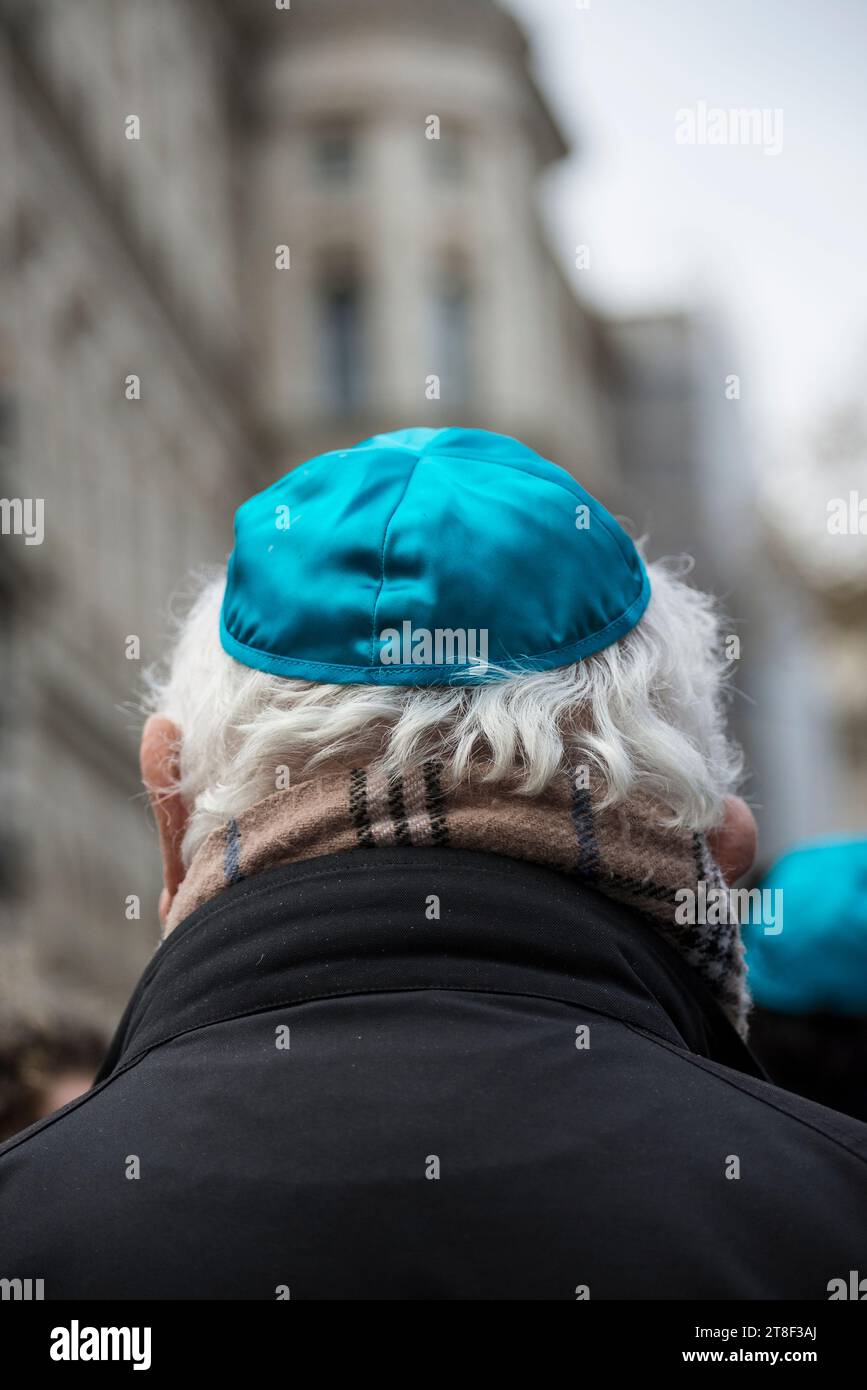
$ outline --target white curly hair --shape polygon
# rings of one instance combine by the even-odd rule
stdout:
[[[649,563],[652,597],[638,625],[615,644],[574,664],[539,673],[510,674],[484,685],[407,687],[321,684],[275,676],[241,665],[223,650],[217,633],[226,569],[198,576],[194,599],[177,625],[168,659],[148,675],[145,710],[169,717],[180,730],[178,785],[190,815],[182,853],[186,864],[207,834],[278,788],[277,771],[291,783],[338,768],[357,766],[404,773],[433,757],[442,763],[444,781],[476,777],[528,798],[542,791],[562,770],[582,764],[593,766],[603,779],[606,805],[613,805],[640,789],[661,804],[661,824],[703,832],[722,822],[725,797],[736,788],[742,772],[741,753],[726,733],[725,703],[730,665],[723,652],[722,619],[716,601],[685,582],[689,561]]]

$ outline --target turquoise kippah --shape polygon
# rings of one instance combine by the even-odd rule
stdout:
[[[615,642],[635,626],[650,600],[650,582],[635,546],[618,522],[568,474],[515,439],[481,430],[413,428],[374,436],[351,448],[323,454],[302,465],[238,508],[221,619],[221,645],[239,663],[274,674],[317,682],[413,685],[486,682],[508,673],[540,671],[570,664]]]
[[[827,1012],[839,1015],[867,1015],[867,838],[857,838],[814,843],[791,851],[776,862],[759,885],[763,891],[782,893],[782,932],[766,935],[757,912],[743,928],[750,992],[758,1005],[783,1013]]]

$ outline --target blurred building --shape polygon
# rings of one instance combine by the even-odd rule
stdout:
[[[796,631],[785,657],[788,681],[796,686],[810,715],[802,739],[789,743],[798,753],[789,759],[789,776],[801,779],[803,795],[790,800],[789,816],[800,816],[791,839],[806,839],[817,831],[862,836],[867,828],[867,478],[867,410],[858,395],[819,422],[812,437],[798,442],[787,461],[786,471],[768,491],[763,508],[768,549],[774,558],[775,583],[763,600],[775,603],[774,626]]]
[[[158,657],[164,638],[168,595],[192,564],[221,559],[230,545],[230,510],[260,477],[236,387],[243,355],[233,214],[237,160],[232,153],[226,95],[231,83],[232,35],[214,8],[198,4],[29,1],[2,4],[0,89],[5,147],[2,165],[3,294],[0,314],[5,496],[45,499],[45,543],[28,547],[19,535],[2,536],[3,588],[12,601],[5,646],[3,1001],[52,1008],[59,993],[68,1008],[111,1017],[156,943],[157,857],[136,771],[134,698],[144,666]],[[141,117],[141,140],[125,138],[127,115]]]
[[[245,300],[254,323],[253,394],[257,415],[280,441],[292,435],[306,454],[392,425],[460,423],[500,428],[575,468],[591,486],[612,478],[615,462],[611,425],[598,389],[598,331],[574,296],[544,241],[534,194],[540,172],[566,153],[566,142],[530,73],[526,38],[514,20],[490,0],[364,0],[296,0],[290,14],[243,3],[233,4],[255,56],[246,69],[247,140],[255,155],[244,162],[243,205],[256,211],[246,225]],[[277,284],[272,270],[276,244],[291,248],[291,268]]]
[[[8,994],[50,1007],[57,998],[110,1023],[157,940],[158,859],[136,772],[136,688],[164,644],[169,597],[192,565],[222,560],[231,546],[231,513],[242,497],[312,453],[407,424],[470,424],[516,434],[576,473],[614,509],[671,532],[674,548],[702,550],[708,523],[701,510],[711,460],[729,448],[729,417],[704,433],[705,381],[693,326],[684,319],[608,325],[581,305],[546,243],[533,194],[539,174],[567,151],[563,134],[533,78],[524,32],[493,0],[292,0],[291,10],[253,0],[0,0],[3,292],[0,316],[0,442],[5,496],[45,499],[45,544],[1,537],[5,728],[0,950]],[[649,518],[619,505],[627,484],[630,498],[657,500]]]

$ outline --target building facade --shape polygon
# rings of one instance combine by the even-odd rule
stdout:
[[[693,506],[702,489],[676,420],[695,422],[698,399],[689,333],[673,325],[608,325],[579,302],[546,242],[535,199],[538,176],[566,152],[566,142],[531,72],[526,36],[495,0],[292,0],[291,7],[245,0],[0,0],[3,292],[0,313],[0,462],[6,499],[44,499],[44,543],[0,536],[4,823],[0,846],[0,1006],[83,1012],[110,1025],[157,941],[158,855],[135,764],[142,676],[166,643],[172,596],[192,567],[222,562],[231,546],[231,514],[241,499],[313,453],[408,424],[481,426],[517,435],[573,471],[615,511],[639,479]],[[670,475],[673,430],[678,452],[676,489]]]
[[[3,587],[10,603],[4,636],[6,688],[2,978],[5,999],[53,1012],[59,1008],[109,1020],[156,943],[157,857],[136,769],[135,710],[145,667],[157,658],[165,640],[169,596],[192,564],[222,560],[231,543],[231,509],[261,477],[234,388],[242,355],[236,249],[231,230],[233,164],[225,104],[231,32],[207,7],[157,1],[149,5],[47,2],[2,5],[3,216],[4,276],[0,332],[4,410],[4,496],[44,500],[44,543],[30,546],[14,534],[2,536]],[[140,119],[140,139],[126,138],[130,115]]]
[[[304,454],[395,424],[471,424],[516,434],[575,470],[591,486],[614,488],[617,467],[610,422],[597,388],[597,325],[571,292],[545,241],[534,194],[540,173],[567,151],[564,139],[530,74],[526,39],[514,20],[495,4],[452,0],[433,6],[411,0],[369,0],[362,6],[334,0],[302,0],[282,15],[241,6],[241,13],[259,17],[248,32],[257,58],[248,70],[246,107],[256,158],[247,160],[243,203],[257,211],[246,227],[244,297],[256,327],[254,397],[257,415],[278,439],[295,436]],[[271,269],[277,245],[288,246],[292,264],[276,283]]]

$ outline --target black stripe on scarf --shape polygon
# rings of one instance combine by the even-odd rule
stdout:
[[[570,776],[571,806],[571,817],[579,849],[580,856],[577,871],[589,878],[593,878],[599,873],[601,865],[599,850],[596,838],[591,797],[588,789],[577,787],[574,773]]]
[[[388,781],[388,804],[393,823],[397,845],[408,846],[412,845],[412,840],[407,821],[404,796],[403,779],[398,775],[391,775]]]
[[[367,773],[362,769],[352,769],[350,776],[349,815],[356,832],[359,844],[363,846],[372,846],[374,842],[370,824],[367,794]]]
[[[447,845],[450,841],[446,816],[446,800],[440,780],[441,764],[434,759],[423,764],[423,775],[425,788],[426,810],[430,820],[432,841],[435,846]]]
[[[225,829],[226,839],[224,854],[224,876],[227,884],[233,884],[242,880],[244,876],[240,869],[240,853],[241,839],[239,827],[237,821],[233,818],[227,822]]]

